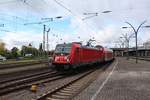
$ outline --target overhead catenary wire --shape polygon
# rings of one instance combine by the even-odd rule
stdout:
[[[59,0],[52,0],[55,2],[60,6],[72,14],[74,17],[82,22],[83,22],[82,18],[81,18],[78,16],[73,12],[71,11],[73,10],[71,10],[63,4],[62,5],[62,1],[61,3],[59,2],[57,1]],[[92,28],[92,26],[86,23],[83,24],[87,24],[86,25],[93,30],[90,30],[94,33],[96,33],[94,30],[96,30]]]
[[[1,22],[3,22],[5,24],[4,30],[1,30],[6,32],[8,32],[6,28],[10,28],[11,27],[14,28],[14,31],[17,31],[18,28],[18,25],[20,26],[20,25],[22,25],[22,23],[24,23],[24,21],[27,21],[28,20],[17,15],[14,15],[14,14],[4,13],[4,12],[3,13],[0,13],[0,20],[1,20]],[[18,0],[11,0],[15,2],[15,1],[18,1]],[[16,3],[17,4],[17,3]],[[10,30],[10,29],[9,29]],[[10,31],[9,32],[10,32]]]
[[[61,3],[57,1],[59,0],[54,0],[54,2],[55,2],[60,6],[72,14],[74,17],[82,22],[84,22],[85,19],[88,19],[95,16],[99,16],[98,15],[97,11],[96,13],[92,13],[90,14],[94,14],[96,15],[87,16],[89,17],[83,18],[83,19],[78,16],[73,12],[71,11],[73,10],[71,10],[67,7],[61,2]],[[97,33],[95,30],[97,29],[87,23],[83,23],[85,24],[89,27],[88,28],[92,29],[89,31],[92,31],[92,33]],[[113,12],[111,11],[108,10],[108,11],[101,12],[104,13]],[[94,29],[93,30],[93,28],[94,28]]]
[[[83,23],[87,25],[89,27],[86,29],[90,28],[92,30],[89,30],[93,33],[91,34],[96,33],[98,32],[94,31],[97,29],[95,28],[91,25],[87,24],[89,23],[84,23],[84,19],[83,19],[78,16],[71,10],[67,7],[61,2],[61,3],[57,1],[59,0],[52,0],[55,2],[63,8],[72,14],[75,18],[79,20]],[[92,16],[87,17],[87,19],[91,17],[98,16],[98,13],[97,12],[93,14],[95,14],[96,15]],[[111,12],[110,10],[109,12]],[[103,13],[103,12],[102,11],[102,13]],[[105,12],[104,11],[104,13],[105,13]]]
[[[26,18],[29,17],[28,10],[29,9],[31,9],[35,12],[39,14],[39,12],[35,11],[34,7],[29,4],[28,0],[18,0],[26,6],[27,14]],[[25,22],[21,24],[25,26],[28,26],[30,23],[31,25],[32,23],[32,27],[37,28],[38,28],[40,27],[34,26],[33,25],[42,24],[43,22],[38,21],[40,22],[31,22],[31,20],[27,19],[23,21]],[[31,26],[30,25],[30,27],[31,27]]]
[[[93,15],[86,17],[81,20],[91,19],[90,18],[98,16],[99,15]]]
[[[26,6],[29,7],[29,9],[32,9],[34,12],[36,12],[36,13],[41,15],[41,12],[37,11],[31,4],[29,4],[29,0],[18,0],[21,1],[22,3],[25,4]],[[30,1],[31,1],[31,0]],[[28,9],[28,8],[27,9]]]
[[[22,25],[23,22],[20,21],[25,21],[27,20],[19,16],[13,15],[2,13],[0,13],[0,18],[1,22],[2,22],[5,24],[5,28],[4,26],[3,30],[0,31],[9,32],[13,32],[11,33],[17,32],[18,28],[18,26]],[[13,28],[14,30],[14,32],[8,30],[11,30],[8,28]]]
[[[57,3],[57,4],[65,9],[73,15],[77,17],[79,16],[77,16],[68,8],[56,0],[53,1]]]
[[[22,21],[27,21],[27,19],[25,19],[19,16],[7,14],[5,13],[0,13],[0,16],[3,16],[1,17],[6,16],[4,17],[8,16],[7,17],[15,18]]]
[[[15,3],[19,0],[10,0],[8,1],[4,1],[0,2],[0,5],[8,4],[12,3]]]
[[[31,9],[38,14],[42,15],[41,14],[41,12],[37,11],[35,7],[34,7],[29,3],[32,3],[28,1],[30,0],[21,0],[21,2],[27,6],[28,7],[30,7],[25,9]],[[51,21],[49,20],[42,21],[38,21],[36,22],[37,21],[34,22],[27,20],[29,21],[23,24],[23,25],[27,26],[25,25],[40,25],[46,23]]]
[[[2,17],[2,18],[0,17],[0,21],[3,22],[4,25],[3,30],[0,30],[5,32],[11,32],[13,33],[19,29],[19,27],[24,27],[24,22],[21,22],[16,18],[15,17],[12,17],[13,19],[11,20],[11,19],[4,18]],[[12,27],[14,29],[14,32],[8,30],[10,30],[9,28],[11,28]],[[35,29],[40,27],[32,26],[32,27],[35,27]],[[26,25],[27,26],[27,25]],[[31,26],[30,27],[31,27]]]

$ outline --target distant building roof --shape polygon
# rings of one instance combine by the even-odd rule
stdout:
[[[125,48],[110,48],[113,50],[118,50],[123,51],[127,49]]]
[[[144,43],[143,44],[143,48],[148,49],[150,49],[150,40]]]

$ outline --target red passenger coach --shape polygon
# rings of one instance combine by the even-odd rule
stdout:
[[[59,69],[60,68],[66,69],[71,68],[82,67],[80,66],[90,64],[97,63],[107,61],[109,61],[113,59],[113,55],[111,50],[103,48],[102,46],[91,47],[87,46],[83,46],[81,43],[73,42],[74,43],[62,44],[58,44],[55,49],[52,63],[55,67]]]
[[[107,61],[111,61],[114,57],[113,56],[113,50],[106,48],[104,48],[104,56],[105,54],[104,58],[106,58],[103,60]]]

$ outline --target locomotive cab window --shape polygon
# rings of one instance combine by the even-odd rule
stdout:
[[[60,54],[58,53],[63,54],[69,54],[71,50],[71,44],[60,44],[56,46],[55,53]]]

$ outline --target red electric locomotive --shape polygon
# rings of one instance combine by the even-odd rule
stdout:
[[[54,68],[62,69],[60,68],[64,69],[73,68],[79,67],[83,65],[97,63],[107,61],[109,61],[113,59],[113,54],[112,50],[107,49],[102,47],[102,46],[91,47],[87,46],[82,46],[82,44],[77,42],[73,42],[73,43],[64,44],[60,44],[56,45],[56,48],[54,52],[52,64],[56,67]]]

